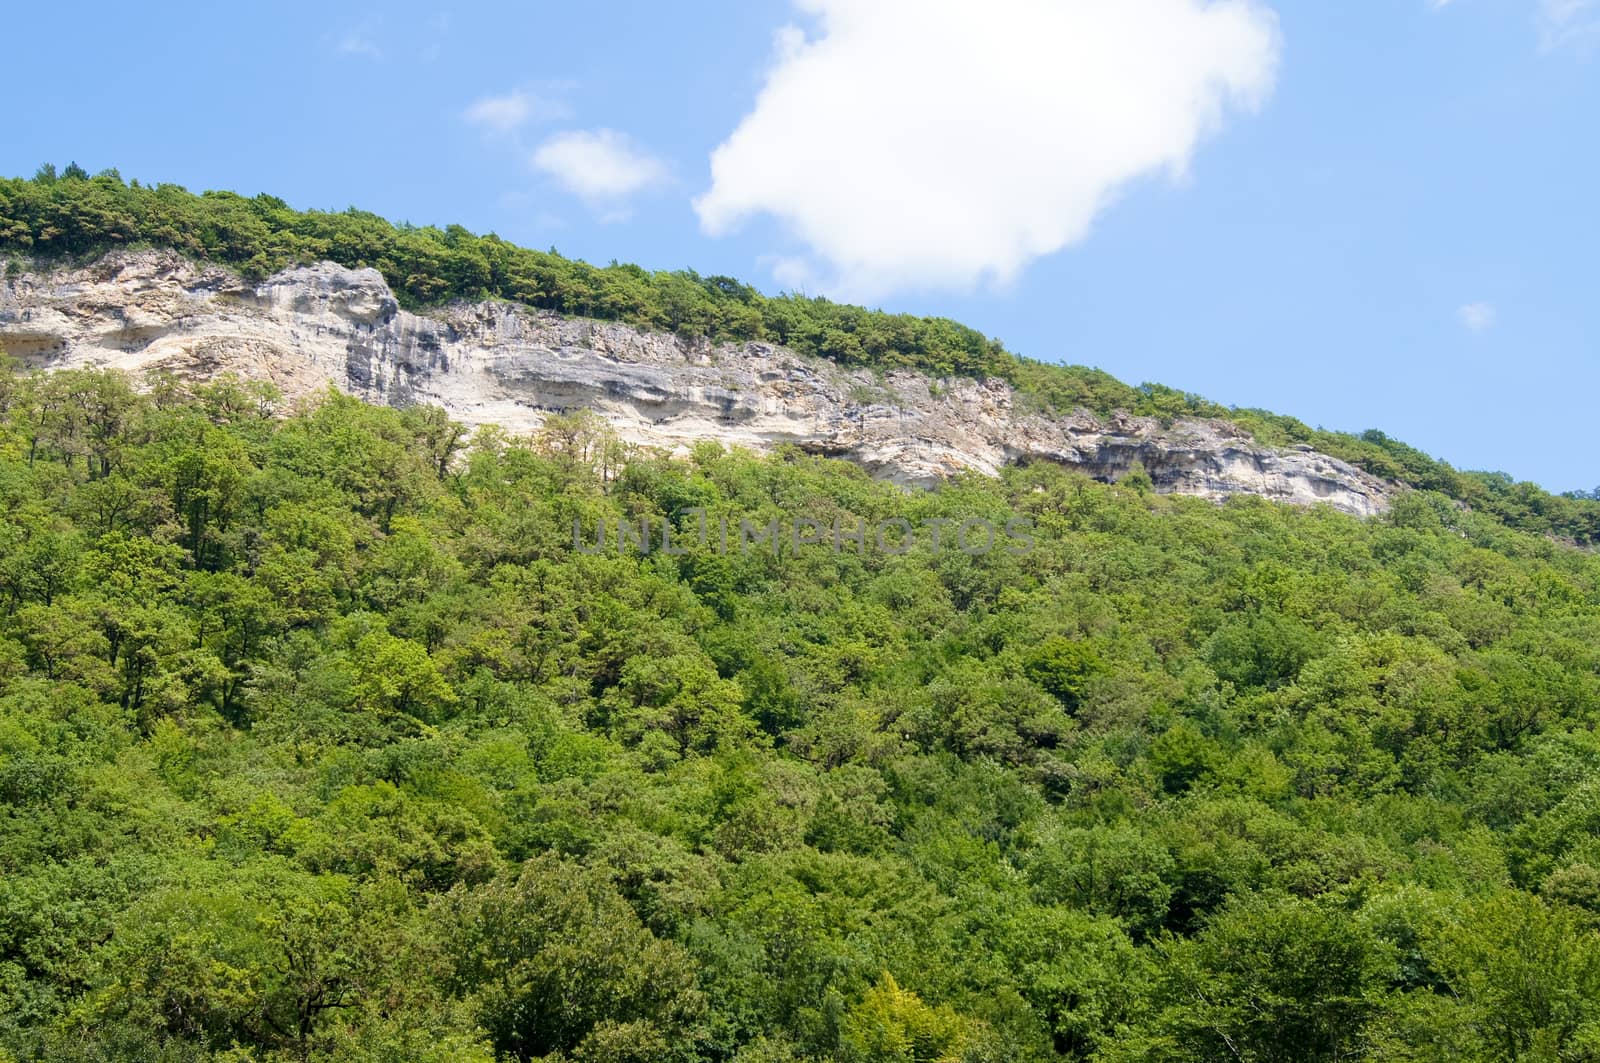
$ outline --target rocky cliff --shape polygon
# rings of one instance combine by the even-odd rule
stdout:
[[[325,263],[288,270],[254,286],[223,268],[194,264],[171,251],[114,252],[90,267],[12,272],[0,287],[0,347],[37,368],[106,367],[206,375],[228,371],[273,382],[292,398],[334,385],[370,401],[395,405],[434,403],[469,425],[498,424],[513,432],[533,430],[551,413],[585,406],[602,414],[629,442],[677,450],[704,438],[763,450],[782,442],[855,461],[878,476],[907,484],[929,484],[964,469],[992,474],[1009,462],[1047,459],[1111,481],[1142,463],[1158,490],[1220,499],[1241,492],[1293,503],[1325,503],[1347,512],[1369,516],[1387,507],[1388,487],[1340,460],[1306,449],[1266,449],[1226,422],[1186,421],[1164,428],[1155,420],[1127,417],[1104,420],[1083,411],[1063,417],[1038,414],[1003,381],[931,380],[918,373],[851,370],[764,343],[712,345],[605,322],[566,318],[500,302],[457,303],[421,316],[402,310],[379,273]]]

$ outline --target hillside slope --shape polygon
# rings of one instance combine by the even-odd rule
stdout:
[[[1103,483],[1043,461],[912,493],[791,448],[765,459],[703,443],[684,461],[639,454],[619,467],[603,424],[562,415],[528,438],[482,432],[469,447],[434,407],[393,410],[331,392],[288,414],[266,387],[227,379],[135,391],[119,372],[0,373],[0,1059],[65,1061],[801,1063],[1592,1059],[1600,1028],[1600,557],[1507,527],[1435,493],[1407,492],[1375,519],[1236,496],[1221,504]],[[918,529],[909,550],[856,539],[729,545],[695,531],[705,522]],[[921,531],[972,523],[1032,529],[1017,548],[978,550]],[[600,523],[673,527],[676,551],[595,544]]]
[[[0,179],[0,251],[11,255],[7,273],[22,273],[25,259],[89,263],[113,247],[150,246],[233,267],[254,284],[285,268],[328,260],[351,269],[376,268],[406,308],[436,307],[454,299],[499,299],[573,316],[615,321],[695,339],[779,343],[801,355],[884,372],[912,368],[933,376],[1005,379],[1041,409],[1069,417],[1082,408],[1104,419],[1124,414],[1170,422],[1186,418],[1225,419],[1266,448],[1307,447],[1358,467],[1377,479],[1439,492],[1517,527],[1589,544],[1600,540],[1600,500],[1555,495],[1500,474],[1461,472],[1379,431],[1350,434],[1312,428],[1292,418],[1257,410],[1230,408],[1156,384],[1130,387],[1095,369],[1037,362],[1008,352],[1000,343],[948,319],[891,314],[794,295],[769,297],[729,277],[705,277],[691,271],[648,272],[630,264],[599,267],[472,233],[457,225],[439,228],[395,225],[365,211],[298,211],[268,194],[248,199],[225,191],[196,195],[176,185],[141,185],[110,170],[91,177],[80,168],[46,166],[32,179]]]
[[[1227,421],[1180,420],[1166,428],[1154,417],[1046,414],[1002,378],[930,377],[918,370],[853,369],[765,342],[717,343],[532,310],[508,302],[455,302],[423,314],[402,310],[380,273],[323,263],[281,271],[254,285],[223,267],[199,266],[171,251],[114,252],[87,267],[15,272],[0,284],[0,346],[30,366],[57,368],[107,367],[205,378],[224,371],[274,383],[290,396],[314,395],[331,384],[370,401],[399,406],[435,403],[456,421],[521,433],[537,430],[551,413],[583,408],[601,413],[624,441],[681,453],[705,440],[766,450],[779,443],[853,460],[883,479],[925,486],[966,470],[993,475],[1006,464],[1045,459],[1111,482],[1142,466],[1158,491],[1220,499],[1244,493],[1295,503],[1324,503],[1361,516],[1386,509],[1390,489],[1358,469],[1305,447],[1282,450],[1260,446]]]

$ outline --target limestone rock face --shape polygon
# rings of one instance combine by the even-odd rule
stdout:
[[[496,424],[515,434],[536,429],[550,413],[586,407],[605,417],[625,441],[678,451],[706,439],[763,450],[783,442],[857,462],[876,476],[909,485],[929,485],[964,470],[993,475],[1008,462],[1053,461],[1111,481],[1142,463],[1158,491],[1221,499],[1240,493],[1370,515],[1387,508],[1390,487],[1337,459],[1304,448],[1282,451],[1262,447],[1227,422],[1182,421],[1166,429],[1153,419],[1038,414],[1002,380],[935,380],[910,370],[876,376],[760,342],[713,345],[617,324],[565,317],[501,302],[455,303],[424,315],[404,311],[377,270],[350,270],[329,262],[293,268],[252,286],[222,267],[195,264],[170,251],[114,252],[88,268],[25,270],[0,283],[0,347],[36,368],[109,367],[204,377],[224,372],[273,382],[292,398],[323,390],[329,383],[366,400],[398,406],[431,402],[468,425]]]

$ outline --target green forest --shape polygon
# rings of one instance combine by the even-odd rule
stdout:
[[[42,166],[32,179],[0,179],[0,255],[9,256],[8,273],[15,276],[27,262],[88,261],[115,247],[157,246],[233,267],[249,279],[261,279],[292,264],[321,260],[380,270],[402,303],[416,309],[454,299],[502,299],[566,314],[614,320],[711,340],[764,340],[843,364],[884,370],[912,368],[936,375],[1005,378],[1046,410],[1124,411],[1161,418],[1214,417],[1235,422],[1268,446],[1307,444],[1385,479],[1448,495],[1517,527],[1553,534],[1584,544],[1600,543],[1600,498],[1556,495],[1498,473],[1462,472],[1376,430],[1355,434],[1315,429],[1295,419],[1259,410],[1231,408],[1160,384],[1126,385],[1101,370],[1022,358],[992,339],[948,319],[886,313],[795,294],[770,297],[732,278],[685,271],[648,271],[626,263],[600,267],[470,232],[457,224],[443,228],[395,225],[367,211],[296,211],[278,197],[211,191],[196,195],[174,184],[142,185],[111,170],[92,176],[75,164]]]
[[[332,392],[293,410],[262,385],[6,371],[0,387],[0,1060],[978,1062],[982,1061],[1597,1060],[1600,1048],[1600,556],[1431,489],[1401,494],[1386,517],[1155,495],[1138,474],[1112,487],[1045,463],[908,493],[842,463],[789,451],[763,458],[705,443],[683,460],[627,450],[586,415],[559,416],[529,439],[484,429],[469,440],[436,409],[378,409]],[[1031,550],[714,549],[688,532],[695,511],[714,518],[1028,522]],[[355,215],[293,216],[268,203],[67,177],[0,187],[0,204],[176,204],[174,217],[282,219],[203,239],[287,241],[296,217],[418,248],[449,234],[404,232]],[[683,553],[579,550],[573,528],[639,518],[680,524]]]

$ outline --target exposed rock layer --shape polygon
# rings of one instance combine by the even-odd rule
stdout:
[[[500,302],[456,303],[422,316],[402,310],[378,271],[321,264],[287,270],[256,286],[221,267],[197,265],[169,251],[116,252],[87,268],[23,271],[0,284],[0,345],[29,365],[47,369],[100,366],[206,375],[228,371],[274,382],[293,398],[334,385],[370,401],[398,406],[434,402],[468,425],[497,424],[513,432],[533,430],[552,412],[586,406],[600,413],[630,442],[677,450],[704,438],[763,450],[783,442],[856,461],[877,476],[908,484],[929,484],[965,469],[993,475],[1008,462],[1046,459],[1113,481],[1141,463],[1158,490],[1220,499],[1241,492],[1293,503],[1323,503],[1364,516],[1387,508],[1387,486],[1338,459],[1306,449],[1279,451],[1261,447],[1226,422],[1183,421],[1167,429],[1147,418],[1042,415],[1000,380],[931,380],[919,373],[854,371],[762,342],[714,345],[604,322],[567,318]]]

